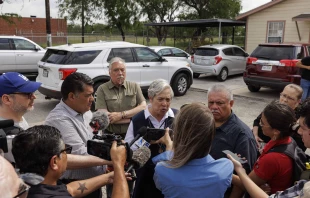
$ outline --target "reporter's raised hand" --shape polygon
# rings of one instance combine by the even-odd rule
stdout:
[[[122,145],[118,146],[117,147],[117,143],[118,142],[114,141],[110,150],[111,159],[113,164],[113,166],[119,165],[124,166],[126,162],[126,150],[125,146]]]
[[[172,150],[172,147],[173,143],[170,137],[169,132],[169,127],[167,127],[165,133],[165,135],[158,140],[154,142],[157,144],[160,143],[165,144],[166,148],[166,150]]]
[[[233,158],[231,155],[227,154],[228,159],[230,159],[233,163],[235,171],[238,173],[238,172],[243,170],[244,171],[245,171],[244,168],[243,168],[241,163]]]

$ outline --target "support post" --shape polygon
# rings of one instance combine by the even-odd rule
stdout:
[[[235,26],[233,26],[232,39],[232,45],[234,45],[235,41],[234,43],[235,37]]]
[[[300,41],[301,41],[301,37],[298,24],[296,20],[295,23],[297,29],[299,40]]]
[[[47,41],[47,47],[53,46],[52,45],[51,29],[50,16],[50,5],[49,0],[45,0],[46,21],[46,25]]]
[[[219,22],[219,34],[218,43],[221,44],[221,22]]]
[[[175,46],[175,42],[176,38],[175,35],[176,31],[175,33],[175,25],[174,28],[174,48]]]

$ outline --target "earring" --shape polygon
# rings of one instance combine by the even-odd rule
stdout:
[[[277,140],[277,138],[275,134],[272,139],[273,141]]]

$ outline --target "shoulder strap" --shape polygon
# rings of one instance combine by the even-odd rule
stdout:
[[[270,149],[267,153],[274,152],[283,153],[285,154],[294,160],[295,159],[294,155],[295,151],[295,149],[297,145],[293,139],[291,138],[292,141],[288,144],[282,144],[277,146]]]

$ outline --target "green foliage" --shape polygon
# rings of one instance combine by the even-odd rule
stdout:
[[[123,40],[125,40],[125,32],[124,32],[126,28],[130,28],[138,19],[138,14],[137,12],[138,8],[136,2],[131,0],[102,0],[103,6],[105,8],[104,11],[105,19],[107,19],[108,23],[111,27],[117,27],[117,28],[120,32],[122,36]]]
[[[218,18],[227,18],[232,19],[236,17],[239,13],[241,9],[241,0],[180,0],[191,10],[185,9],[180,15],[180,17],[184,19],[199,19]]]

